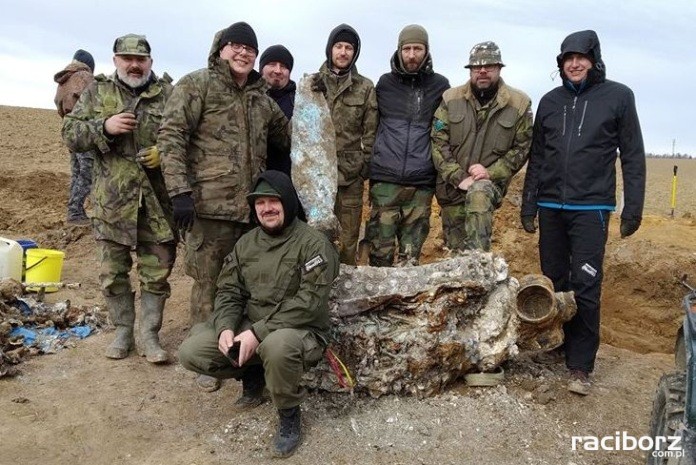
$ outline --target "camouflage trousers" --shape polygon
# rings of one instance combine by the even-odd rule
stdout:
[[[467,191],[464,204],[448,205],[442,207],[441,212],[443,230],[445,238],[445,245],[452,250],[477,250],[490,251],[492,231],[493,213],[502,203],[502,193],[496,185],[488,180],[481,180],[473,183]]]
[[[188,338],[184,340],[179,349],[178,360],[187,370],[221,379],[240,378],[250,365],[262,365],[264,369],[265,381],[274,405],[278,409],[292,408],[300,404],[306,396],[306,391],[301,385],[301,380],[304,373],[319,362],[324,352],[324,347],[319,338],[310,331],[302,329],[286,328],[273,331],[261,341],[254,355],[240,368],[233,367],[228,358],[218,350],[218,336],[211,321],[207,321],[193,326]],[[236,334],[250,328],[252,324],[244,318],[239,328],[234,329]]]
[[[346,186],[339,186],[334,209],[335,214],[339,221],[341,227],[339,253],[341,263],[356,266],[358,237],[359,238],[363,201],[363,191],[364,183],[361,178]]]
[[[185,251],[184,270],[186,274],[194,279],[190,301],[190,321],[192,325],[207,320],[213,311],[215,298],[217,279],[222,267],[224,259],[233,249],[240,236],[254,228],[252,224],[229,221],[208,219],[197,217],[191,230],[185,234]]]
[[[94,156],[92,152],[87,152],[83,153],[70,153],[71,173],[70,191],[69,193],[67,219],[69,221],[81,220],[88,219],[84,207],[85,200],[90,194],[92,183],[92,169],[94,160]]]
[[[369,262],[370,266],[393,266],[396,252],[398,246],[397,264],[411,263],[418,264],[421,250],[429,232],[432,200],[434,193],[434,188],[419,186],[406,186],[383,182],[377,182],[372,185],[370,190],[371,210],[370,218],[366,227],[366,238],[370,243],[370,251]]]
[[[129,274],[133,264],[133,259],[131,253],[134,249],[137,260],[137,270],[141,292],[148,292],[153,294],[170,296],[170,288],[168,280],[175,261],[176,251],[176,246],[174,242],[161,243],[147,242],[142,242],[133,247],[106,240],[97,240],[97,251],[100,264],[100,287],[104,296],[112,297],[132,292]]]

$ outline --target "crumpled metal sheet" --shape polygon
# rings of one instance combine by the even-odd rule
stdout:
[[[335,131],[328,105],[322,93],[311,90],[311,75],[306,74],[300,79],[296,90],[294,111],[292,119],[292,146],[290,155],[292,163],[292,180],[304,209],[308,224],[325,233],[332,239],[338,236],[338,221],[333,211],[338,187],[338,169],[335,140]]]
[[[330,347],[348,368],[355,382],[354,389],[378,397],[385,394],[410,395],[421,397],[435,395],[456,378],[470,371],[492,371],[504,361],[518,353],[516,342],[517,335],[516,294],[519,282],[508,274],[508,266],[501,257],[482,252],[469,252],[464,255],[428,265],[398,268],[356,267],[341,265],[341,272],[334,285],[330,302],[333,338]],[[304,376],[307,387],[333,391],[344,391],[326,361],[322,360],[319,365]]]

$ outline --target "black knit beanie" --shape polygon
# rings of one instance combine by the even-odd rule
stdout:
[[[88,52],[82,49],[78,49],[73,56],[73,60],[79,61],[79,62],[83,63],[89,67],[93,73],[95,68],[95,63],[92,55]]]
[[[218,45],[218,49],[221,49],[229,43],[235,43],[249,46],[254,48],[258,53],[258,44],[256,34],[250,25],[245,22],[238,22],[233,24],[223,31],[220,41]]]
[[[288,49],[282,45],[279,44],[268,47],[261,55],[259,63],[259,69],[262,70],[265,65],[272,62],[279,62],[283,64],[291,71],[292,71],[294,60],[292,55]]]
[[[357,49],[358,39],[355,34],[347,30],[343,30],[334,36],[331,46],[332,46],[339,42],[345,42],[350,43],[354,47],[352,48]]]

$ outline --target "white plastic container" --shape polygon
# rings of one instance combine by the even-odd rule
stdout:
[[[0,237],[0,279],[5,278],[11,278],[21,282],[22,276],[22,270],[23,248],[19,243],[13,240]]]

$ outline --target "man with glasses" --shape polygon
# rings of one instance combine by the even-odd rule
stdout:
[[[490,251],[493,213],[501,204],[512,177],[522,168],[529,156],[532,131],[532,118],[531,101],[526,94],[507,85],[500,76],[503,64],[499,47],[493,42],[487,41],[476,45],[471,49],[469,63],[470,79],[466,84],[445,91],[441,105],[435,113],[431,134],[433,145],[433,161],[438,172],[436,184],[436,197],[440,205],[446,246],[453,251],[472,250]]]
[[[214,303],[217,279],[225,257],[232,251],[237,240],[250,229],[250,208],[246,198],[257,178],[266,168],[268,150],[290,151],[288,120],[274,100],[266,94],[267,85],[261,75],[253,69],[259,51],[255,31],[246,22],[238,22],[216,33],[208,57],[208,67],[192,72],[179,80],[165,109],[157,145],[163,154],[164,174],[168,192],[172,200],[177,229],[185,231],[185,272],[194,279],[191,295],[190,324],[203,322],[211,315]],[[219,380],[201,375],[197,381],[202,390],[212,391],[220,388]],[[244,383],[258,381],[241,378]]]

